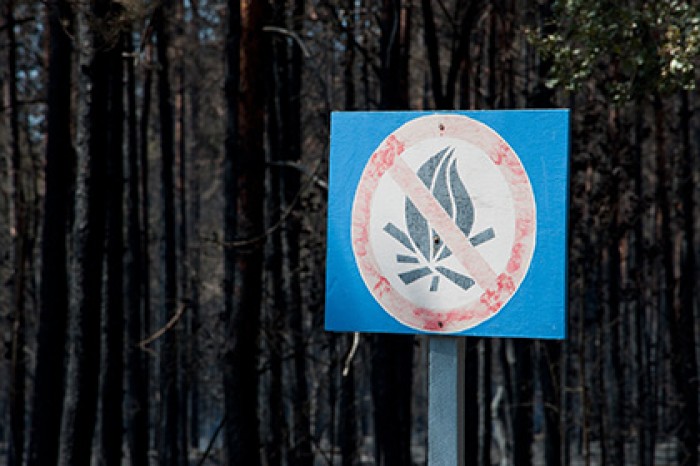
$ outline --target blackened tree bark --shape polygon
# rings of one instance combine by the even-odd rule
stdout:
[[[256,416],[257,394],[257,383],[250,383],[256,388],[251,392],[244,391],[234,398],[230,393],[231,389],[236,389],[236,376],[234,371],[242,369],[240,365],[245,363],[240,346],[247,344],[247,348],[253,355],[257,349],[257,340],[246,340],[244,335],[233,341],[241,330],[233,326],[234,318],[245,315],[233,306],[238,303],[234,296],[234,285],[236,266],[236,255],[232,245],[224,244],[224,280],[223,284],[224,308],[221,318],[224,328],[225,343],[223,365],[223,385],[225,397],[225,421],[238,423],[232,427],[226,426],[226,434],[225,445],[228,449],[229,462],[239,459],[243,463],[253,459],[252,464],[260,464],[258,455],[249,451],[246,444],[251,440],[260,442],[256,435],[252,435],[254,429],[246,429],[244,422]],[[240,143],[239,139],[240,61],[241,35],[241,0],[232,0],[227,2],[228,8],[228,24],[224,56],[226,64],[224,93],[227,113],[224,154],[223,178],[224,188],[224,240],[230,244],[236,239],[237,229],[237,187],[235,165]],[[254,367],[245,366],[248,378],[255,373],[253,380],[257,380]],[[247,408],[241,399],[245,396],[247,402],[253,401],[253,409]],[[233,419],[227,419],[231,410]],[[245,387],[239,382],[240,390]]]
[[[170,40],[170,31],[167,23],[172,11],[172,0],[167,0],[158,7],[153,17],[154,29],[157,41],[158,79],[158,102],[160,129],[161,169],[161,193],[163,228],[163,241],[161,249],[161,264],[163,272],[163,309],[161,324],[166,325],[178,312],[176,229],[175,223],[174,176],[175,151],[174,144],[174,117],[170,79],[170,61],[168,55]],[[180,422],[178,386],[179,374],[179,345],[177,328],[170,328],[162,337],[160,360],[161,419],[160,464],[171,466],[178,465],[182,454],[179,434]]]
[[[17,40],[15,30],[15,1],[9,0],[6,4],[5,16],[7,24],[7,39],[8,87],[10,111],[10,124],[9,185],[10,223],[12,242],[12,324],[10,354],[10,383],[9,390],[10,412],[10,426],[9,464],[22,465],[24,456],[26,401],[26,362],[25,358],[26,334],[25,297],[28,251],[27,209],[24,191],[21,181],[23,168],[20,144],[20,131],[19,124],[20,116],[18,92]]]
[[[680,353],[683,344],[681,330],[678,326],[681,321],[687,322],[687,318],[682,314],[688,309],[676,308],[676,282],[672,232],[671,201],[669,194],[672,171],[670,167],[668,149],[666,145],[666,112],[662,98],[657,93],[653,100],[655,146],[657,162],[657,182],[656,197],[658,204],[658,220],[657,224],[660,241],[663,270],[662,301],[668,316],[671,352],[671,370],[682,400],[684,413],[697,409],[697,391],[692,394],[692,399],[685,399],[685,387],[693,382],[683,377],[692,375],[686,372],[688,368],[684,363],[685,356]],[[697,423],[697,413],[689,423],[685,413],[681,418],[681,422],[677,427],[676,434],[681,446],[678,450],[678,464],[688,465],[697,464],[697,437],[690,439],[690,432]]]
[[[478,339],[474,338],[467,338],[465,344],[465,374],[467,374],[467,380],[465,380],[464,404],[465,416],[464,436],[465,464],[470,465],[479,465],[479,407],[478,384],[473,374],[479,374],[479,364]]]
[[[151,261],[150,240],[151,235],[150,231],[149,158],[149,126],[152,101],[153,79],[153,73],[152,64],[149,62],[153,46],[144,42],[145,53],[148,58],[144,72],[142,107],[141,116],[139,122],[139,158],[141,197],[141,232],[142,256],[140,262],[142,286],[142,335],[149,335],[151,330],[152,312],[151,308],[150,271]],[[146,376],[141,382],[144,386],[138,394],[140,407],[143,411],[143,420],[148,427],[152,411],[149,404],[152,387],[150,382],[151,366],[149,358],[143,357],[143,372]],[[144,438],[148,447],[148,438]]]
[[[533,371],[532,362],[533,358],[531,342],[515,338],[513,342],[515,357],[515,369],[513,393],[513,463],[520,465],[532,465],[533,428],[533,390],[532,379]]]
[[[548,466],[557,466],[561,464],[562,460],[561,444],[562,440],[561,431],[561,376],[562,354],[560,342],[547,342],[540,343],[538,357],[541,382],[544,413],[545,447],[545,459]]]
[[[343,80],[345,95],[345,110],[351,111],[355,109],[356,105],[356,97],[355,74],[354,70],[356,65],[355,61],[356,53],[355,47],[356,23],[355,18],[356,14],[355,10],[356,4],[355,0],[345,0],[345,7],[349,13],[344,34],[345,50],[343,74]]]
[[[126,289],[127,309],[126,313],[127,357],[127,373],[128,407],[126,411],[127,441],[129,446],[131,462],[136,466],[148,466],[148,445],[149,441],[147,376],[145,354],[138,346],[144,335],[143,310],[141,289],[148,286],[143,282],[141,262],[143,251],[148,245],[142,246],[140,212],[139,173],[139,157],[136,94],[136,81],[134,60],[127,61],[127,148],[127,228]],[[132,51],[133,47],[131,35],[126,33],[126,49]]]
[[[681,203],[683,216],[681,229],[683,234],[682,254],[680,260],[679,296],[674,302],[670,312],[671,346],[673,350],[672,367],[677,390],[683,403],[679,436],[681,446],[678,460],[681,465],[698,465],[699,428],[698,423],[698,395],[699,389],[696,344],[694,308],[696,280],[695,235],[693,160],[690,142],[690,108],[688,91],[681,91],[681,157],[679,166]]]
[[[195,240],[191,246],[190,266],[189,280],[190,284],[189,343],[188,348],[189,358],[189,392],[190,402],[189,435],[190,445],[194,448],[198,448],[200,435],[200,396],[199,369],[201,365],[199,347],[200,347],[199,334],[201,325],[200,308],[200,286],[201,252],[200,243],[196,239],[200,237],[201,209],[201,196],[200,167],[206,152],[200,142],[203,138],[202,129],[205,125],[201,120],[200,92],[201,88],[200,83],[196,79],[191,79],[188,84],[188,89],[190,105],[190,114],[189,123],[192,137],[189,143],[191,147],[192,172],[189,178],[191,221],[192,229]],[[201,46],[200,41],[200,33],[201,21],[198,4],[194,3],[191,8],[193,20],[189,23],[188,34],[189,39],[197,48]],[[195,53],[193,60],[194,77],[201,75],[202,69],[200,57]]]
[[[177,56],[175,66],[175,140],[177,172],[177,197],[179,214],[177,232],[177,245],[179,257],[179,283],[178,287],[182,305],[187,306],[189,311],[191,306],[190,291],[189,225],[188,216],[187,175],[189,154],[187,149],[186,120],[186,95],[187,89],[184,57],[187,53],[183,26],[185,2],[177,1],[175,8],[175,47],[182,50]],[[191,343],[189,337],[191,330],[191,312],[186,312],[183,317],[179,333],[182,337],[179,350],[178,405],[179,420],[178,441],[186,453],[189,443],[189,397],[191,374]],[[181,464],[185,465],[187,454],[181,456]]]
[[[380,108],[386,110],[407,109],[410,103],[409,98],[409,75],[408,71],[410,46],[410,30],[411,24],[410,17],[412,8],[411,4],[403,4],[401,0],[383,0],[380,15],[380,77]]]
[[[479,409],[480,411],[479,442],[479,460],[481,465],[491,465],[492,424],[491,411],[490,406],[492,398],[492,386],[491,382],[492,366],[492,341],[489,339],[481,339],[479,343],[479,362],[481,367],[480,378],[480,393],[478,398],[480,403]]]
[[[340,426],[339,431],[342,466],[354,466],[357,460],[358,455],[357,416],[354,360],[348,360],[353,344],[353,336],[349,335],[345,339],[348,350],[345,357],[341,362],[346,366],[341,366],[342,375],[340,394]],[[355,11],[355,0],[346,0],[346,7],[351,13],[348,17],[345,33],[345,53],[344,72],[345,110],[351,111],[356,108],[355,98],[356,94],[355,81],[355,36],[356,32]]]
[[[228,2],[229,21],[226,42],[226,71],[225,94],[227,114],[224,166],[224,234],[226,243],[224,254],[224,313],[222,317],[226,340],[223,355],[223,370],[226,424],[224,444],[230,464],[258,465],[260,461],[257,408],[258,404],[258,376],[257,369],[258,335],[264,238],[263,234],[264,164],[263,133],[264,123],[264,87],[258,84],[265,82],[262,29],[265,19],[266,1],[239,0]]]
[[[270,305],[267,343],[270,385],[268,389],[269,409],[269,438],[265,439],[265,454],[267,463],[271,466],[280,466],[283,462],[287,445],[287,429],[284,402],[283,381],[283,354],[285,346],[285,337],[286,324],[284,316],[284,301],[282,273],[281,230],[276,228],[269,236],[265,262],[269,277],[268,281],[272,298]],[[268,64],[269,70],[267,74],[268,138],[270,161],[274,163],[279,160],[282,149],[282,142],[279,97],[279,88],[284,85],[284,73],[287,63],[286,44],[272,41],[272,59]],[[266,198],[267,221],[265,226],[269,229],[279,222],[280,206],[280,180],[279,171],[284,167],[274,167],[268,174],[268,191]],[[284,27],[284,9],[286,1],[276,2],[272,9],[272,22],[279,27]]]
[[[270,438],[266,440],[266,452],[267,460],[271,466],[278,466],[283,464],[286,455],[290,462],[294,461],[292,451],[288,452],[289,437],[285,409],[283,359],[286,348],[286,336],[290,320],[287,316],[285,286],[287,286],[283,240],[284,232],[282,228],[275,228],[268,240],[266,264],[268,269],[272,300],[267,341],[270,372],[269,399],[270,408],[269,423]],[[273,167],[268,176],[268,188],[266,208],[268,213],[267,228],[272,228],[282,221],[283,189],[282,172],[291,168],[284,165],[286,127],[289,109],[289,46],[286,41],[273,39],[270,44],[271,59],[267,64],[268,90],[267,88],[269,159]],[[287,28],[285,19],[287,4],[286,0],[278,0],[272,6],[271,20],[276,27]],[[300,307],[296,306],[295,310],[299,313]]]
[[[539,343],[537,355],[544,413],[545,451],[545,458],[547,466],[559,466],[562,461],[562,425],[560,416],[562,404],[561,384],[562,376],[562,343],[557,341],[545,341]],[[537,68],[538,80],[533,93],[530,97],[531,105],[535,108],[552,108],[554,104],[554,91],[545,85],[546,80],[551,70],[552,64],[550,59],[541,57]],[[539,21],[544,24],[542,34],[549,34],[554,26],[550,23],[552,12],[550,2],[543,2],[539,7]]]
[[[473,27],[483,6],[482,0],[470,0],[458,2],[457,15],[459,19],[453,32],[457,43],[452,49],[446,78],[444,84],[440,55],[440,48],[434,16],[433,3],[429,0],[421,0],[424,23],[423,33],[430,73],[431,88],[437,109],[454,109],[457,80],[459,76],[460,69],[464,69],[465,63],[469,62],[470,42]],[[463,86],[462,100],[466,102],[468,94]],[[463,73],[463,77],[468,82],[467,73]]]
[[[655,368],[653,367],[648,335],[649,329],[649,321],[648,317],[650,305],[649,290],[644,285],[650,267],[646,252],[645,240],[645,224],[641,221],[637,221],[634,228],[634,261],[631,265],[634,269],[633,279],[636,289],[645,291],[638,292],[635,301],[637,310],[635,331],[637,348],[636,361],[638,373],[636,378],[637,392],[637,405],[641,407],[638,414],[640,428],[638,445],[637,463],[641,466],[653,466],[655,452],[656,418],[656,411],[654,401],[653,375]],[[635,103],[634,134],[632,149],[635,203],[635,214],[640,217],[644,214],[645,204],[643,200],[645,195],[644,184],[644,162],[646,158],[642,149],[646,133],[643,104]]]
[[[123,253],[124,249],[123,226],[124,175],[123,170],[124,96],[122,55],[124,50],[124,34],[120,31],[114,31],[115,37],[107,46],[108,74],[108,136],[106,148],[107,164],[106,225],[106,265],[105,342],[104,375],[101,393],[101,459],[106,466],[117,466],[121,464],[122,456],[123,420],[124,348],[124,268]],[[109,15],[120,15],[121,8],[111,6]]]
[[[69,3],[64,0],[52,0],[48,5],[49,35],[49,69],[47,103],[46,188],[41,246],[42,252],[38,341],[28,461],[29,466],[56,464],[58,457],[65,374],[66,336],[68,321],[68,273],[67,269],[68,209],[72,184],[72,176],[75,163],[70,128],[71,100],[71,65],[72,45],[70,37],[72,13]]]
[[[609,420],[610,431],[605,441],[609,441],[609,464],[624,464],[624,385],[621,361],[622,356],[619,337],[621,305],[620,293],[621,279],[621,263],[620,244],[623,233],[620,191],[620,172],[613,169],[610,174],[608,196],[608,202],[611,213],[608,228],[608,243],[605,253],[607,261],[607,324],[603,331],[604,335],[603,348],[607,348],[604,365],[607,374],[603,382],[609,386],[604,391],[605,395],[603,404]],[[619,110],[612,108],[608,120],[608,135],[611,167],[620,167],[620,155],[624,149],[619,143]]]
[[[105,226],[105,210],[106,160],[103,143],[108,140],[108,63],[105,42],[100,32],[90,28],[96,18],[104,18],[108,11],[109,2],[103,0],[93,3],[91,11],[81,8],[77,13],[78,35],[82,47],[79,62],[79,102],[76,150],[77,154],[77,181],[71,269],[70,330],[69,363],[67,373],[67,386],[62,425],[59,465],[89,465],[92,455],[92,443],[97,414],[100,350],[104,230]]]
[[[421,0],[421,4],[424,22],[424,26],[423,31],[424,35],[424,39],[430,72],[432,92],[436,107],[441,109],[445,108],[449,105],[446,101],[443,88],[442,75],[439,53],[439,46],[432,3],[430,0]]]
[[[411,464],[410,442],[411,438],[411,407],[413,371],[413,337],[404,335],[376,335],[373,340],[372,362],[371,372],[376,444],[376,465]],[[401,0],[383,0],[380,16],[380,109],[385,110],[408,109],[409,105],[408,90],[408,65],[410,42],[410,5],[402,5]]]
[[[313,461],[310,414],[310,404],[306,370],[306,348],[304,326],[304,309],[301,302],[301,279],[299,275],[300,255],[299,241],[301,226],[300,210],[296,209],[287,219],[282,238],[283,275],[285,295],[285,309],[289,316],[289,326],[293,341],[295,384],[293,409],[294,421],[293,427],[294,439],[290,453],[293,464],[304,466],[311,466]],[[280,95],[283,141],[282,163],[291,165],[298,164],[301,159],[302,133],[301,120],[301,93],[302,51],[298,44],[293,43],[289,55],[288,75],[281,78],[289,85],[282,88],[284,92]],[[284,212],[292,208],[301,186],[300,171],[288,168],[282,170],[280,180],[281,207]],[[298,34],[302,34],[302,25],[305,11],[304,0],[295,0],[292,9],[292,30]]]

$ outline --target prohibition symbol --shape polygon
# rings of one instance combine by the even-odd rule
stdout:
[[[517,154],[496,132],[482,123],[462,115],[432,115],[411,120],[389,135],[374,152],[365,167],[356,190],[352,212],[352,247],[356,263],[366,286],[384,310],[404,325],[423,331],[450,333],[468,329],[485,321],[500,311],[517,290],[528,271],[535,246],[536,228],[536,207],[529,178]]]

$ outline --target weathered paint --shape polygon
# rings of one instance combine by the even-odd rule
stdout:
[[[334,113],[332,126],[329,211],[326,326],[329,330],[418,333],[453,333],[469,335],[516,336],[559,338],[564,336],[566,215],[568,135],[568,112],[557,110],[440,113],[434,114],[408,112]],[[469,235],[460,229],[416,172],[416,148],[425,141],[443,140],[450,143],[462,141],[482,154],[507,189],[503,202],[511,204],[510,237],[504,239],[501,231],[482,224]],[[417,261],[418,252],[397,233],[402,228],[390,222],[371,225],[373,216],[377,216],[377,201],[389,178],[400,187],[403,198],[409,200],[430,224],[438,242],[446,244],[459,268],[448,273],[442,267]],[[469,302],[456,298],[454,305],[432,305],[430,300],[448,285],[460,287],[469,293]],[[383,242],[375,252],[377,231],[391,239],[398,249],[390,252],[392,267],[387,267]],[[424,294],[417,300],[398,291],[403,285],[420,283]],[[485,247],[494,248],[495,243],[502,250],[504,260],[497,263],[482,254]],[[380,208],[403,212],[403,203]],[[536,297],[542,300],[535,311],[524,305],[534,303]],[[473,196],[479,201],[484,194],[477,191]],[[485,212],[483,206],[476,208],[477,216]],[[458,164],[464,174],[463,157]],[[424,269],[428,265],[433,278]]]

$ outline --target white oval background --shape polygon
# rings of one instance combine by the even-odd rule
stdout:
[[[408,235],[405,213],[406,195],[391,177],[385,176],[380,180],[372,200],[370,217],[369,240],[381,272],[389,281],[394,289],[407,299],[419,306],[438,311],[464,305],[480,296],[484,291],[477,283],[465,291],[430,266],[444,266],[464,275],[471,276],[452,255],[431,265],[419,252],[412,253],[383,229],[390,222]],[[424,140],[406,149],[401,158],[416,172],[427,160],[446,147],[453,148],[458,174],[472,201],[474,210],[474,223],[469,235],[473,236],[489,228],[493,229],[496,237],[477,246],[477,250],[494,271],[504,270],[509,259],[515,234],[515,219],[514,204],[509,187],[499,170],[484,151],[469,142],[457,138],[439,137]],[[400,278],[398,274],[423,266],[431,267],[434,273],[406,285]],[[419,264],[397,262],[397,254],[409,255],[418,258]],[[431,279],[436,274],[440,277],[437,291],[430,291]]]

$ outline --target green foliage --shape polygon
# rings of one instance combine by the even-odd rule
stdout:
[[[529,33],[530,40],[538,47],[544,58],[551,61],[551,70],[547,85],[551,87],[562,87],[568,90],[577,90],[592,78],[599,83],[606,96],[619,103],[654,93],[666,94],[679,89],[693,89],[695,85],[696,59],[700,50],[700,9],[684,0],[656,1],[571,0],[554,0],[552,16],[541,28]]]

